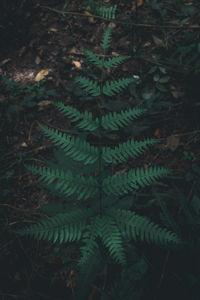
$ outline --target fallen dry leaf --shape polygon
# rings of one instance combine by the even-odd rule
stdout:
[[[156,46],[160,47],[164,47],[164,43],[163,40],[162,40],[156,36],[154,35],[152,35],[152,38]]]
[[[89,16],[88,20],[90,24],[91,23],[94,23],[94,17],[93,19],[92,14],[87,11],[85,11],[85,15]]]
[[[8,59],[4,59],[4,60],[0,62],[0,66],[2,66],[9,62],[10,61],[12,60],[9,58]]]
[[[51,101],[47,100],[43,100],[41,101],[37,104],[39,107],[39,111],[43,110],[45,107],[50,105],[51,103]]]
[[[54,27],[50,27],[48,30],[48,31],[53,32],[57,32],[57,28]]]
[[[161,133],[159,128],[157,128],[154,132],[154,136],[158,138],[162,137],[161,136]]]
[[[27,148],[28,146],[26,142],[22,142],[20,146],[24,148]]]
[[[48,75],[49,71],[47,70],[42,70],[38,73],[37,74],[35,77],[34,81],[37,82],[42,81],[40,80],[44,79],[44,77]]]
[[[180,98],[184,96],[184,93],[176,88],[174,85],[170,85],[170,89],[172,96],[176,99]]]
[[[178,136],[172,135],[167,138],[167,142],[166,147],[168,147],[170,150],[175,151],[179,145],[180,141],[180,138]]]
[[[132,11],[136,9],[136,8],[138,6],[139,7],[143,5],[143,0],[138,0],[138,2],[136,7],[136,3],[137,0],[135,0],[132,4],[131,11],[132,9]]]
[[[35,60],[36,65],[37,64],[40,64],[41,60],[41,59],[38,55]]]
[[[81,63],[78,61],[72,61],[72,62],[75,66],[76,68],[81,69],[82,67],[81,68]]]

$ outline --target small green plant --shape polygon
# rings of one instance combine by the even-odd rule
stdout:
[[[102,4],[101,7],[96,1],[92,0],[87,0],[88,4],[85,9],[89,12],[95,15],[100,16],[107,19],[115,19],[116,9],[117,11],[117,5],[112,6],[108,7],[107,7],[105,2],[103,6]]]
[[[54,103],[55,107],[73,122],[80,134],[76,136],[63,133],[55,129],[47,127],[41,124],[39,125],[44,134],[57,146],[56,155],[57,163],[45,161],[47,166],[25,166],[32,172],[39,175],[44,185],[67,202],[66,210],[54,210],[55,215],[43,220],[29,228],[18,230],[20,234],[27,235],[54,243],[58,245],[70,242],[76,242],[79,247],[79,256],[77,264],[80,274],[77,286],[76,299],[87,299],[88,289],[100,270],[106,271],[109,264],[118,264],[123,268],[128,268],[127,245],[132,241],[139,241],[161,245],[179,244],[180,240],[177,234],[163,228],[151,221],[145,216],[141,216],[133,211],[134,203],[134,195],[140,188],[144,188],[171,174],[170,170],[160,166],[141,168],[123,170],[123,166],[128,159],[135,159],[151,146],[158,143],[157,139],[147,138],[141,141],[137,141],[131,138],[118,144],[111,141],[111,147],[106,145],[109,134],[123,129],[147,111],[141,107],[133,107],[117,112],[109,111],[106,104],[110,98],[114,108],[115,104],[114,97],[124,90],[132,83],[136,81],[133,77],[114,80],[107,79],[109,73],[107,69],[114,68],[127,60],[129,56],[119,56],[106,59],[106,53],[111,43],[111,27],[108,27],[103,37],[101,44],[103,55],[99,56],[88,50],[84,50],[87,59],[99,72],[95,79],[81,76],[75,77],[75,82],[91,96],[96,103],[97,111],[95,115],[87,110],[81,111],[74,107],[58,102]],[[141,275],[146,271],[144,264],[141,268]]]
[[[26,107],[31,108],[37,105],[38,101],[42,99],[49,99],[49,97],[53,96],[57,96],[57,93],[53,90],[47,90],[44,86],[44,80],[39,82],[36,82],[32,84],[27,84],[23,87],[21,83],[22,82],[17,82],[3,75],[2,76],[2,81],[7,91],[6,99],[4,102],[4,106],[5,104],[8,108],[9,112],[12,114],[18,112],[22,107]]]
[[[192,152],[185,151],[183,152],[184,158],[184,159],[192,161],[198,160],[197,159],[194,153]]]

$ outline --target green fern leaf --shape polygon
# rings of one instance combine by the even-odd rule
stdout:
[[[112,96],[117,94],[127,87],[130,83],[134,82],[137,80],[134,78],[123,78],[118,80],[112,81],[107,81],[105,85],[103,87],[103,94],[107,95],[108,96]]]
[[[104,51],[108,48],[110,47],[111,39],[111,35],[112,27],[110,26],[108,26],[105,32],[101,43],[101,47],[102,47]]]
[[[63,113],[68,117],[72,118],[74,118],[70,121],[75,122],[79,121],[79,124],[75,125],[78,127],[86,130],[93,131],[97,129],[99,125],[98,124],[98,119],[94,120],[92,118],[92,113],[86,111],[82,113],[80,112],[76,109],[70,106],[65,106],[63,103],[59,102],[54,102],[53,105],[54,105]]]
[[[100,90],[100,86],[98,86],[97,82],[95,82],[85,77],[79,76],[78,75],[75,79],[75,82],[79,84],[83,89],[91,95],[94,96],[100,96],[101,92]]]
[[[170,231],[162,228],[158,225],[149,220],[148,218],[137,215],[135,212],[119,209],[109,209],[108,214],[112,216],[118,225],[122,234],[125,238],[137,240],[138,238],[142,241],[145,241],[149,243],[154,242],[154,243],[165,244],[172,243],[179,244],[180,240],[178,236]]]
[[[143,141],[136,141],[132,139],[124,143],[120,144],[113,149],[108,147],[103,148],[102,151],[102,156],[104,160],[108,163],[111,163],[116,164],[124,162],[130,157],[135,158],[146,150],[147,150],[149,146],[153,145],[159,142],[157,139],[146,139]]]
[[[103,60],[98,56],[92,52],[88,50],[83,50],[83,52],[86,56],[89,62],[90,62],[100,68],[104,67],[103,66]]]
[[[97,224],[97,218],[92,218],[92,219],[88,225],[86,226],[86,230],[83,235],[82,242],[83,242],[83,246],[80,247],[81,253],[81,257],[79,260],[78,265],[82,265],[87,264],[90,257],[94,252],[96,247],[98,250],[98,245],[96,241],[96,237],[97,238],[99,233],[98,232],[99,230]]]
[[[106,69],[118,66],[120,64],[124,61],[132,57],[130,56],[118,56],[110,58],[109,59],[104,61],[103,65]]]
[[[95,163],[98,158],[98,150],[96,147],[92,146],[84,140],[83,140],[78,137],[72,137],[60,132],[56,129],[52,129],[39,124],[40,128],[43,130],[44,134],[48,136],[51,140],[52,139],[56,146],[57,146],[64,150],[65,154],[70,157],[76,161],[83,161],[84,165]]]
[[[109,7],[99,7],[97,3],[98,2],[93,1],[91,2],[90,0],[90,6],[89,4],[86,8],[86,10],[93,14],[95,14],[104,18],[109,19],[115,19],[116,9],[117,9],[117,5],[116,5]]]
[[[127,111],[121,111],[120,113],[112,112],[111,112],[106,115],[102,116],[102,127],[105,129],[117,130],[121,127],[122,128],[128,125],[135,119],[139,117],[147,111],[145,109],[137,108],[132,108],[134,109],[130,109]]]
[[[171,171],[165,168],[161,167],[153,167],[155,168],[149,167],[151,168],[141,169],[139,168],[131,170],[130,171],[123,174],[116,175],[107,177],[103,182],[103,188],[104,192],[108,195],[122,195],[126,194],[131,191],[139,189],[139,186],[143,188],[151,184],[158,179],[168,176],[171,172]]]
[[[91,211],[88,209],[76,209],[78,210],[71,211],[67,213],[57,215],[48,220],[44,220],[39,223],[32,226],[18,231],[19,234],[26,235],[39,239],[42,239],[48,241],[52,241],[53,243],[57,242],[61,243],[70,242],[81,239],[82,233],[86,226],[87,218],[91,215]]]
[[[122,236],[114,219],[109,216],[101,216],[103,217],[99,217],[98,227],[100,232],[100,236],[104,244],[108,249],[111,255],[115,261],[125,266],[126,262],[124,250],[122,244]]]
[[[98,7],[96,8],[96,12],[98,15],[104,17],[102,18],[111,19],[115,19],[116,9],[117,9],[117,5],[115,5],[108,8],[106,7]]]
[[[33,172],[33,173],[38,174],[41,176],[41,180],[45,183],[50,184],[54,183],[54,188],[60,192],[62,192],[64,196],[69,196],[74,194],[78,194],[77,196],[77,200],[86,200],[91,197],[95,196],[98,192],[98,184],[96,180],[91,176],[90,176],[86,178],[83,176],[73,176],[71,172],[70,171],[66,172],[62,171],[64,170],[50,168],[31,166],[26,165],[26,168]]]
[[[118,56],[107,59],[109,60],[104,60],[92,52],[84,49],[83,52],[85,54],[88,61],[93,64],[100,68],[105,67],[106,69],[118,66],[121,63],[126,60],[130,58],[132,56]]]

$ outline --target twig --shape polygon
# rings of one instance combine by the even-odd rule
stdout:
[[[59,10],[45,6],[39,6],[41,7],[60,14],[66,14],[70,15],[79,16],[87,18],[90,17],[103,20],[108,22],[112,21],[114,23],[129,25],[135,26],[138,27],[155,28],[159,29],[163,28],[170,29],[200,29],[200,26],[198,25],[183,25],[185,26],[165,25],[147,24],[141,24],[132,22],[128,22],[118,21],[114,19],[111,20],[103,17],[91,14],[89,16],[83,13],[76,12],[70,11],[65,11]]]

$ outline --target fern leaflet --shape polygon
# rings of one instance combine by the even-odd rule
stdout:
[[[147,111],[145,109],[137,108],[132,108],[134,109],[130,109],[127,111],[122,111],[119,113],[113,112],[113,113],[111,112],[106,115],[102,116],[102,127],[105,129],[117,130],[121,127],[122,128],[130,124],[131,121],[139,117]]]
[[[90,62],[100,68],[105,67],[106,69],[118,66],[121,63],[126,60],[130,58],[132,56],[118,56],[110,58],[106,60],[104,60],[92,52],[88,50],[83,50],[83,51],[87,58],[89,62]]]
[[[108,8],[106,7],[98,7],[96,8],[96,12],[98,15],[104,17],[102,18],[111,19],[115,19],[116,9],[117,9],[117,5],[115,5]]]
[[[125,238],[137,240],[138,238],[149,243],[152,242],[162,244],[174,243],[179,244],[180,240],[178,236],[174,233],[162,228],[158,225],[149,220],[148,218],[137,215],[135,212],[119,209],[112,209],[107,213],[112,216],[118,225],[122,234]]]
[[[89,62],[90,62],[100,68],[104,67],[103,66],[103,60],[98,56],[92,52],[88,50],[83,50],[83,51],[87,58]]]
[[[66,172],[62,171],[64,170],[50,168],[31,166],[26,165],[27,168],[31,171],[36,174],[38,174],[41,176],[41,180],[48,184],[50,184],[54,183],[54,187],[56,191],[57,190],[61,192],[66,196],[68,196],[72,195],[76,193],[78,194],[77,199],[80,200],[85,200],[89,198],[90,197],[95,196],[96,193],[98,193],[98,184],[96,180],[91,176],[90,176],[86,178],[83,176],[78,176],[80,175],[73,176],[71,172],[70,171]]]
[[[117,94],[122,91],[122,89],[126,88],[129,84],[136,81],[136,79],[134,78],[123,78],[118,80],[112,81],[106,81],[105,85],[103,87],[103,94],[107,95],[108,96],[112,96]]]
[[[104,192],[108,195],[122,195],[126,194],[131,191],[139,189],[139,186],[143,188],[149,185],[155,181],[160,178],[165,177],[171,174],[170,170],[162,167],[148,167],[150,168],[143,169],[137,168],[123,174],[116,175],[107,177],[103,182],[103,186]]]
[[[106,69],[118,66],[120,64],[124,61],[132,57],[130,56],[117,56],[110,58],[106,60],[105,60],[103,65]]]
[[[99,96],[101,95],[100,86],[98,86],[97,82],[95,82],[85,77],[79,76],[78,75],[75,79],[75,82],[79,84],[84,90],[93,96]]]
[[[125,255],[123,246],[122,245],[122,236],[120,231],[114,219],[109,216],[104,216],[102,219],[101,217],[99,221],[100,235],[102,240],[104,244],[108,249],[112,258],[117,262],[123,265],[126,263]]]
[[[59,214],[55,216],[48,220],[44,220],[39,223],[32,226],[18,231],[18,233],[28,235],[35,238],[42,239],[48,241],[52,241],[53,243],[57,242],[61,243],[70,242],[81,239],[82,233],[86,226],[87,218],[91,215],[91,211],[88,209],[79,209],[65,213]]]
[[[111,39],[111,35],[112,27],[110,26],[108,27],[107,28],[105,32],[101,43],[101,46],[104,51],[108,48],[110,47]]]
[[[134,158],[141,154],[146,150],[148,149],[148,146],[158,143],[159,141],[155,139],[146,139],[143,141],[136,141],[132,139],[120,144],[113,149],[108,147],[104,147],[102,151],[102,156],[104,160],[108,163],[118,164],[119,163],[124,162],[130,157],[134,157]]]
[[[98,150],[96,147],[92,146],[84,140],[83,140],[78,137],[72,137],[60,132],[56,129],[51,129],[46,127],[42,125],[39,125],[40,127],[47,136],[51,139],[52,139],[56,146],[58,146],[62,149],[64,150],[65,154],[69,156],[76,161],[83,161],[84,165],[95,163],[98,158]]]
[[[75,122],[79,121],[79,122],[76,126],[82,129],[93,131],[97,129],[98,127],[98,121],[97,119],[95,120],[92,119],[92,113],[86,111],[82,113],[80,112],[76,109],[70,106],[67,106],[65,105],[61,102],[54,102],[53,105],[55,105],[62,113],[68,117],[72,118],[71,122]]]
[[[87,263],[90,256],[94,253],[94,249],[97,248],[98,250],[98,245],[96,241],[96,239],[98,235],[97,221],[96,223],[97,219],[95,218],[93,218],[90,223],[86,226],[86,230],[83,235],[82,242],[83,240],[83,246],[80,247],[81,253],[81,258],[80,258],[78,263],[80,266]]]

